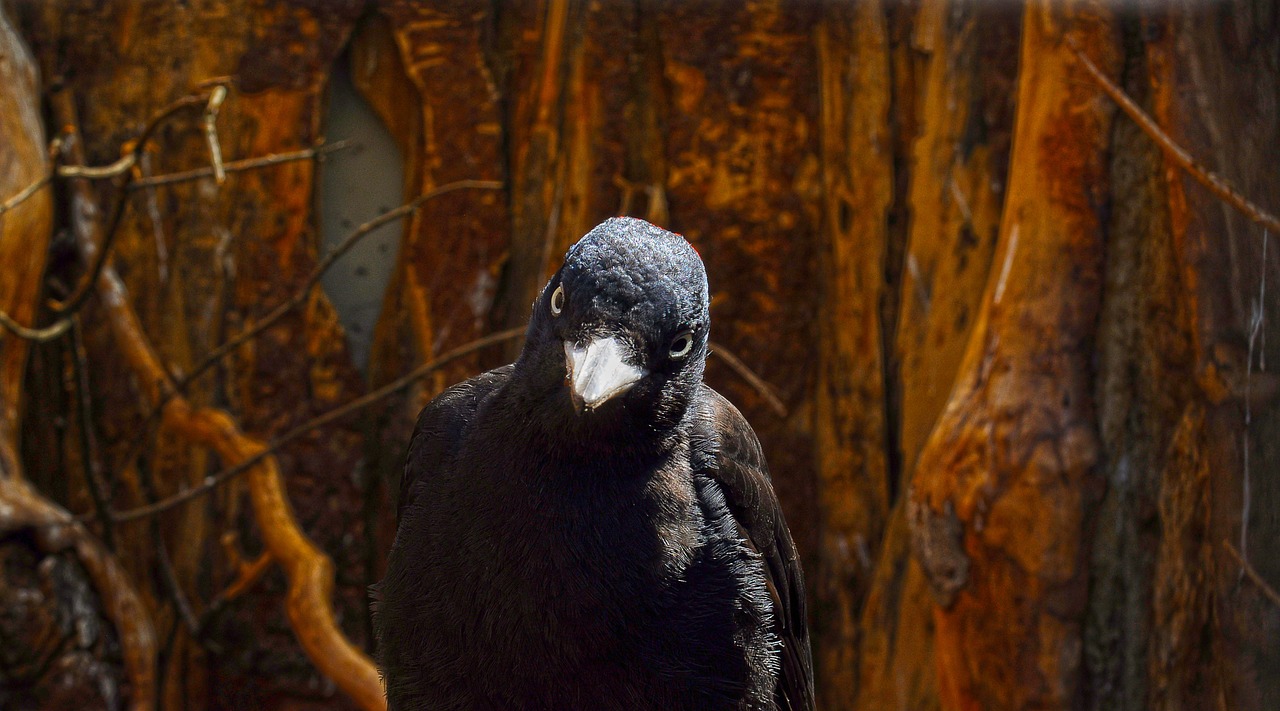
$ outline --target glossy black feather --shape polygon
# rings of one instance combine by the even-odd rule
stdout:
[[[719,448],[714,476],[724,489],[729,509],[755,547],[763,556],[770,585],[775,592],[779,611],[775,615],[779,635],[783,643],[781,671],[777,693],[779,709],[811,709],[814,705],[811,650],[808,630],[804,580],[799,558],[769,477],[767,464],[757,436],[740,412],[729,401],[709,387],[703,386],[701,396],[712,412],[715,435]]]
[[[810,709],[813,697],[802,573],[755,435],[736,408],[701,382],[708,328],[707,293],[701,262],[683,239],[635,219],[607,221],[575,246],[534,307],[525,348],[518,362],[447,389],[421,412],[409,449],[399,503],[399,528],[384,580],[375,592],[378,651],[391,709]],[[632,360],[648,369],[644,379],[597,411],[577,414],[566,391],[564,342],[603,333],[625,337]],[[667,358],[669,339],[681,329],[694,329],[697,344],[688,359]],[[568,292],[563,315],[549,312],[551,290],[563,285]]]

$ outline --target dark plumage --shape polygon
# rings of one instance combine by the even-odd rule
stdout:
[[[707,280],[700,258],[683,238],[634,218],[608,219],[575,244],[534,305],[524,349],[517,361],[445,390],[421,412],[410,446],[400,495],[399,530],[375,601],[379,656],[391,709],[627,709],[810,709],[814,701],[802,573],[755,434],[737,409],[702,382],[709,327]]]

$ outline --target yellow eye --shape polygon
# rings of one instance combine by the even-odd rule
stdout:
[[[675,337],[672,341],[669,348],[669,357],[673,359],[681,359],[688,355],[692,349],[694,342],[694,335],[692,330],[686,330]]]
[[[565,293],[563,285],[558,285],[556,289],[553,293],[550,302],[550,309],[553,316],[557,316],[562,313],[565,301]]]

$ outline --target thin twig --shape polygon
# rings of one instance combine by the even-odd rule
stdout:
[[[174,605],[178,617],[193,637],[200,632],[200,622],[196,617],[190,602],[181,587],[174,569],[171,557],[157,523],[153,528],[152,532],[157,548],[157,557],[164,585]]]
[[[176,615],[193,636],[198,632],[198,624],[191,605],[177,578],[161,526],[160,519],[154,518],[149,521],[149,535],[156,544],[156,556],[164,589],[174,606]],[[149,465],[137,468],[140,489],[145,501],[152,503],[158,499],[158,489],[153,468]]]
[[[736,373],[757,391],[768,405],[781,417],[786,417],[789,412],[780,398],[769,384],[753,371],[742,361],[725,347],[716,343],[709,344],[712,355],[718,356]]]
[[[216,184],[221,185],[225,182],[226,174],[224,169],[222,152],[216,127],[216,120],[222,103],[227,95],[227,87],[221,84],[212,87],[205,112],[202,120],[206,139],[210,152],[211,161]]]
[[[361,239],[386,223],[411,213],[427,200],[456,190],[468,188],[485,189],[502,189],[499,181],[463,180],[446,184],[430,191],[412,201],[359,226],[317,264],[301,288],[252,327],[221,344],[208,354],[188,372],[174,381],[172,388],[164,392],[148,414],[141,428],[147,435],[138,439],[125,458],[126,466],[139,456],[161,418],[165,406],[172,398],[181,393],[198,377],[243,343],[258,335],[306,300],[309,293],[332,265]],[[242,161],[240,166],[227,164],[227,171],[246,169],[302,157],[318,157],[326,146],[318,146],[312,149],[254,160],[255,165],[246,165],[251,161]],[[327,145],[328,150],[337,150],[350,144],[347,140]],[[189,173],[202,173],[199,177],[211,175],[209,167]],[[152,183],[144,179],[134,183],[138,188]],[[179,175],[175,174],[170,176],[158,176],[173,178]]]
[[[60,337],[72,325],[67,320],[42,328],[24,327],[8,314],[0,309],[0,326],[17,336],[26,340],[37,342],[46,342]],[[0,214],[12,209],[37,193],[43,187],[51,182],[55,171],[56,160],[63,143],[63,136],[57,136],[48,145],[48,169],[43,176],[11,198],[0,205]]]
[[[116,177],[131,169],[137,162],[137,156],[132,151],[111,164],[104,166],[70,165],[61,165],[56,168],[56,175],[61,178],[80,178],[94,180],[101,180]]]
[[[248,475],[248,492],[264,546],[277,559],[289,582],[284,604],[293,632],[309,659],[365,710],[385,709],[385,697],[374,662],[348,639],[338,626],[332,602],[334,574],[332,561],[303,533],[290,507],[276,457],[266,457]],[[120,277],[109,263],[104,266],[96,284],[103,312],[122,357],[132,369],[138,389],[153,407],[171,380],[156,351],[145,334]],[[262,450],[262,443],[246,435],[225,410],[192,406],[185,398],[177,398],[165,410],[166,420],[193,445],[212,448],[222,462],[239,462]],[[71,210],[80,218],[72,221],[82,260],[89,263],[102,249],[103,226],[83,202],[94,199],[86,181],[74,185]],[[74,117],[59,103],[54,110],[59,123],[74,127]]]
[[[237,574],[236,579],[215,597],[215,601],[209,607],[213,607],[218,601],[227,602],[233,600],[251,588],[269,568],[273,560],[269,552],[264,552],[251,562],[239,561],[236,566]]]
[[[1274,605],[1280,606],[1280,594],[1264,580],[1256,570],[1227,539],[1223,539],[1223,546],[1241,567],[1244,573]]]
[[[470,188],[481,189],[502,189],[502,183],[497,181],[473,180],[461,180],[443,185],[424,194],[359,226],[317,264],[302,286],[289,298],[252,326],[223,343],[208,354],[188,373],[177,380],[176,389],[181,392],[184,387],[233,350],[265,330],[307,299],[311,291],[331,266],[359,242],[364,237],[383,225],[412,214],[427,200],[457,190]]]
[[[222,166],[226,173],[239,172],[294,161],[319,158],[329,153],[344,149],[354,144],[349,140],[342,140],[292,152],[276,154],[226,163]],[[35,342],[48,342],[61,336],[71,327],[71,317],[65,317],[47,326],[40,328],[31,328],[23,326],[6,313],[0,310],[0,325],[21,338]],[[130,191],[151,187],[191,181],[216,175],[212,166],[197,169],[134,180],[123,189]],[[30,186],[0,207],[0,213],[12,208],[38,191],[39,187],[49,182],[51,176],[46,176]],[[63,173],[64,168],[79,168],[83,166],[61,166],[58,176],[90,179],[109,177],[101,168],[92,173],[87,169],[72,173]],[[453,184],[449,184],[432,193],[441,194]]]
[[[39,328],[30,328],[23,326],[6,313],[0,310],[0,325],[15,335],[23,339],[39,343],[55,340],[68,331],[72,324],[72,318],[63,318],[47,326]]]
[[[117,177],[137,164],[132,152],[107,166],[59,165],[4,202],[0,204],[0,215],[13,209],[51,182],[54,177],[98,180]],[[239,172],[287,162],[316,158],[355,144],[349,139],[326,143],[321,142],[310,148],[295,151],[221,163],[224,173]],[[200,168],[133,180],[124,189],[131,191],[151,187],[191,181],[206,177],[216,177],[216,170],[212,165]]]
[[[227,173],[239,172],[289,162],[316,158],[352,146],[353,142],[349,140],[343,140],[330,143],[322,143],[306,149],[223,163],[223,170]],[[201,168],[143,178],[136,179],[126,188],[131,191],[145,188],[192,181],[208,177],[217,177],[213,167],[207,166]]]
[[[161,513],[207,493],[229,480],[250,469],[264,459],[272,455],[283,445],[310,431],[371,405],[419,380],[451,362],[492,345],[517,338],[525,333],[524,327],[499,332],[480,338],[447,352],[396,380],[380,388],[308,421],[269,441],[263,449],[234,466],[209,476],[197,487],[176,494],[153,504],[114,513],[116,522],[126,522]]]
[[[1193,157],[1162,130],[1153,118],[1149,116],[1119,87],[1115,84],[1082,52],[1072,38],[1068,40],[1069,45],[1085,69],[1107,94],[1150,138],[1155,141],[1166,155],[1215,195],[1239,211],[1247,217],[1273,231],[1280,231],[1280,219],[1247,199],[1225,179],[1200,165]]]
[[[210,621],[230,602],[248,590],[268,571],[275,560],[269,551],[264,551],[251,562],[246,562],[238,544],[238,534],[233,531],[227,531],[219,538],[229,565],[236,573],[235,579],[221,591],[215,595],[202,612],[198,621],[198,631],[195,636],[202,639]]]
[[[69,353],[71,364],[70,375],[73,380],[72,387],[77,403],[79,445],[85,479],[101,524],[101,537],[108,550],[115,554],[114,527],[110,506],[111,494],[109,485],[102,475],[93,436],[93,418],[86,356],[80,323],[77,316],[71,332]]]
[[[112,211],[93,262],[70,295],[64,301],[51,304],[52,311],[63,316],[77,311],[87,299],[110,256],[114,240],[128,206],[129,185],[135,176],[135,172],[126,168],[123,172],[124,179],[113,204]],[[208,105],[210,96],[201,94],[184,97],[163,108],[151,117],[129,151],[129,168],[137,163],[152,133],[157,130],[164,120],[182,110],[193,106]],[[58,112],[73,119],[69,126],[78,126],[75,103],[69,91],[64,90],[53,97]],[[78,134],[68,132],[67,144],[78,144],[81,138]],[[84,151],[77,145],[78,153]],[[87,178],[75,177],[82,180]]]
[[[42,176],[12,197],[0,204],[0,215],[14,208],[35,194],[52,180],[52,172],[48,172]]]
[[[229,603],[250,589],[260,580],[276,561],[269,551],[263,551],[254,561],[247,563],[242,560],[232,563],[237,572],[236,579],[214,597],[207,605],[197,621],[197,631],[194,636],[207,648],[218,647],[205,634],[209,624]]]
[[[0,204],[0,215],[14,208],[37,193],[43,187],[52,181],[55,173],[56,160],[61,151],[63,137],[59,135],[53,138],[47,148],[48,168],[43,175],[18,193]]]
[[[132,148],[133,152],[140,154],[145,149],[145,145],[153,134],[166,119],[185,109],[203,107],[207,109],[210,92],[200,91],[180,98],[158,111],[150,117]]]

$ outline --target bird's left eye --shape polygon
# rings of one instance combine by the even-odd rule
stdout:
[[[686,330],[675,337],[671,342],[669,349],[669,357],[673,359],[681,359],[688,355],[692,349],[694,341],[693,330]]]
[[[563,285],[561,283],[553,293],[550,302],[550,309],[553,316],[557,316],[562,313],[565,301],[565,293]]]

